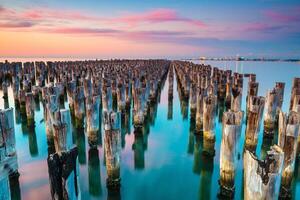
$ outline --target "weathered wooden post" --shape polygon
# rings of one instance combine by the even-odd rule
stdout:
[[[225,102],[225,106],[228,110],[231,106],[231,96],[232,90],[231,92],[232,87],[232,83],[230,82],[232,82],[231,77],[227,77],[226,88]]]
[[[278,116],[280,111],[282,107],[284,95],[285,83],[283,82],[276,82],[275,87],[277,95],[277,105],[276,116],[276,120],[278,120]]]
[[[84,96],[84,87],[82,86],[80,86],[76,88],[75,99],[74,105],[75,123],[75,127],[78,128],[78,129],[83,128],[84,122],[85,109],[84,102],[85,97]]]
[[[79,193],[77,167],[77,160],[78,152],[77,147],[75,147],[69,151],[64,151],[60,154],[56,153],[49,155],[47,160],[48,166],[48,170],[50,182],[51,198],[55,200],[69,200],[67,199],[73,200],[77,199]]]
[[[73,81],[68,82],[67,85],[67,93],[69,105],[70,111],[72,116],[74,116],[74,105],[75,99],[76,85],[76,81],[73,80]]]
[[[120,123],[120,113],[112,112],[111,110],[110,112],[105,110],[103,113],[104,135],[105,155],[107,174],[108,178],[107,179],[107,186],[109,190],[119,190],[120,186],[120,166],[121,144]]]
[[[296,157],[297,153],[298,140],[300,121],[300,114],[296,113],[297,112],[290,111],[288,118],[281,110],[279,113],[279,129],[278,144],[283,150],[285,156],[282,174],[281,184],[281,188],[280,197],[284,199],[287,198],[291,198],[291,187],[292,181],[294,174]]]
[[[52,122],[53,126],[53,130],[54,142],[55,148],[57,153],[60,153],[64,151],[68,151],[71,147],[72,141],[72,131],[71,122],[70,111],[66,109],[65,109],[58,111],[57,116],[57,118]]]
[[[25,94],[26,110],[27,121],[27,125],[28,127],[33,128],[35,123],[34,118],[34,103],[33,94],[30,92],[29,92]]]
[[[248,117],[248,113],[251,106],[250,103],[252,102],[250,102],[252,97],[257,96],[258,92],[258,88],[259,84],[258,82],[248,82],[248,88],[246,100],[247,102],[246,101],[247,105],[247,115]]]
[[[145,107],[144,88],[142,87],[136,87],[135,91],[134,102],[134,112],[133,121],[135,128],[141,128],[143,126],[144,120],[144,114],[143,112]]]
[[[128,110],[130,110],[131,104],[131,95],[132,97],[131,92],[131,84],[130,80],[126,80],[125,92],[125,96],[126,108]]]
[[[234,194],[234,180],[235,176],[236,158],[237,144],[239,136],[241,131],[241,127],[243,116],[243,112],[241,111],[236,112],[229,110],[223,114],[223,122],[222,137],[220,153],[220,180],[219,182],[221,187],[220,195],[232,198]]]
[[[277,108],[277,97],[276,99],[277,94],[275,89],[268,91],[265,104],[264,121],[264,136],[267,137],[273,138],[274,131],[275,125],[276,116]]]
[[[190,94],[190,114],[192,118],[195,118],[196,116],[197,100],[197,89],[196,84],[192,83],[191,85]]]
[[[123,83],[119,83],[117,89],[117,99],[118,111],[120,112],[124,112],[126,106],[125,97],[125,89],[123,85]]]
[[[14,99],[15,106],[18,107],[20,106],[19,95],[18,96],[19,92],[19,88],[20,90],[19,86],[20,82],[19,83],[19,78],[20,77],[17,76],[13,77],[13,82],[12,87]]]
[[[26,94],[25,90],[19,90],[19,94],[17,95],[19,95],[20,107],[20,113],[22,117],[26,116],[26,105],[25,94]]]
[[[291,93],[290,102],[290,110],[292,110],[294,103],[294,99],[296,95],[300,95],[300,77],[298,78],[294,78],[293,80]]]
[[[280,187],[281,178],[281,174],[283,166],[284,160],[284,153],[280,147],[276,145],[272,146],[270,151],[267,152],[267,156],[265,160],[259,160],[254,154],[247,150],[245,150],[244,157],[244,199],[246,200],[259,199],[257,200],[274,199],[278,199]]]
[[[258,140],[258,136],[260,129],[260,125],[262,118],[265,103],[265,99],[264,97],[250,96],[248,100],[249,102],[247,112],[247,123],[245,139],[245,147],[249,150],[254,152],[256,148]]]
[[[16,155],[16,151],[15,144],[16,144],[15,139],[14,120],[13,113],[13,108],[7,108],[9,109],[0,110],[0,120],[2,137],[5,144],[5,148],[6,156],[11,156],[9,157]]]
[[[215,120],[216,116],[215,114],[217,98],[215,95],[211,95],[209,96],[204,98],[203,103],[203,153],[204,153],[210,156],[214,156],[215,150],[214,151],[215,137]]]
[[[100,125],[99,126],[100,120],[100,97],[99,95],[97,96],[90,97],[86,99],[86,114],[87,128],[88,140],[90,145],[92,146],[96,146],[98,142],[99,129]]]
[[[196,118],[196,133],[200,133],[201,129],[202,131],[203,125],[203,101],[204,97],[203,90],[200,88],[198,88],[197,91],[197,101]]]
[[[299,95],[295,95],[294,97],[293,106],[291,110],[292,111],[299,113],[300,113],[300,93]]]
[[[242,96],[242,87],[239,86],[241,85],[233,85],[232,89],[231,100],[231,110],[235,111],[236,112],[241,110]]]

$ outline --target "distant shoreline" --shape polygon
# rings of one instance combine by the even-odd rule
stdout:
[[[184,59],[182,60],[193,61],[234,61],[241,62],[245,61],[258,62],[300,62],[300,59],[263,59],[255,58],[251,59],[249,58],[241,59],[237,59],[229,58],[231,59],[223,58],[211,58],[199,59],[195,59],[192,58],[188,59]]]

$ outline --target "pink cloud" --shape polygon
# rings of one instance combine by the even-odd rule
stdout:
[[[284,23],[299,22],[300,22],[300,8],[294,8],[290,10],[289,9],[289,13],[288,11],[282,12],[284,11],[267,10],[263,11],[263,14],[274,22]]]
[[[37,20],[56,19],[75,20],[89,20],[93,21],[97,20],[101,20],[102,18],[96,16],[85,14],[79,11],[73,10],[62,10],[46,9],[40,8],[42,9],[34,9],[26,10],[20,14],[21,16],[22,17],[29,20]]]
[[[18,12],[0,6],[0,12],[6,12],[5,19],[10,20],[16,20],[14,19],[22,20],[40,22],[55,20],[78,21],[98,22],[102,22],[110,24],[113,23],[123,24],[131,26],[135,26],[140,24],[147,23],[151,24],[152,23],[179,22],[188,24],[194,26],[203,28],[207,26],[204,22],[198,19],[194,19],[182,16],[175,10],[171,9],[156,9],[144,12],[144,13],[127,14],[122,16],[112,17],[103,17],[96,15],[86,13],[81,11],[75,10],[60,10],[40,8],[30,9],[25,10]]]
[[[113,21],[126,23],[130,25],[135,25],[141,23],[153,23],[172,22],[182,22],[186,23],[200,27],[206,27],[206,24],[200,20],[183,17],[179,15],[176,11],[177,10],[169,9],[158,9],[150,11],[143,13],[136,14],[120,17],[113,20]]]

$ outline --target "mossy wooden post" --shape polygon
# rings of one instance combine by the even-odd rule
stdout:
[[[39,101],[41,88],[37,86],[32,86],[32,93],[34,100],[35,104],[39,104]]]
[[[18,93],[19,95],[19,90],[20,88],[19,83],[20,85],[19,81],[19,77],[18,76],[14,76],[16,77],[13,77],[13,82],[12,87],[14,100],[15,106],[19,108],[20,104],[19,97]]]
[[[278,115],[280,110],[281,110],[283,102],[284,95],[285,83],[283,82],[276,82],[275,87],[277,95],[277,105],[276,116],[276,120],[278,119]]]
[[[215,150],[214,151],[215,137],[215,117],[216,119],[215,113],[217,97],[213,95],[211,95],[209,96],[204,98],[203,103],[203,153],[210,156],[214,156]]]
[[[67,83],[67,93],[69,105],[70,111],[72,116],[74,116],[74,105],[75,97],[76,85],[76,81],[71,81]]]
[[[47,97],[47,101],[46,105],[47,115],[45,121],[46,119],[46,132],[48,140],[52,140],[51,139],[53,136],[53,123],[56,119],[56,116],[55,116],[59,110],[58,105],[58,99],[56,95],[50,95],[50,93]]]
[[[100,124],[99,126],[100,118],[100,96],[98,95],[99,96],[94,96],[86,99],[86,113],[87,129],[88,141],[91,147],[96,146],[97,146],[98,140],[99,130]]]
[[[201,129],[202,131],[203,125],[203,101],[204,97],[203,90],[201,88],[197,88],[197,101],[196,118],[196,133],[200,133]]]
[[[85,113],[84,98],[85,100],[84,93],[84,87],[82,86],[80,86],[76,88],[75,99],[74,105],[75,123],[75,127],[79,129],[83,128],[84,124],[84,117]]]
[[[54,139],[55,151],[58,153],[62,153],[60,152],[66,151],[66,145],[67,129],[66,124],[60,122],[60,121],[56,121],[58,122],[53,123],[53,133]]]
[[[20,91],[19,89],[19,94],[20,108],[20,112],[21,116],[24,116],[22,117],[26,116],[26,105],[25,94],[26,94],[25,90],[21,89]]]
[[[298,140],[300,121],[300,114],[293,111],[290,111],[288,117],[281,111],[279,111],[279,128],[278,145],[283,149],[285,157],[284,160],[281,183],[281,190],[280,194],[281,198],[291,198],[291,186],[294,175],[295,165],[297,152]]]
[[[297,77],[293,79],[291,94],[290,101],[290,110],[292,110],[294,102],[294,99],[296,95],[300,95],[300,77],[297,78]]]
[[[117,87],[117,97],[118,111],[120,112],[124,112],[125,110],[126,105],[125,98],[125,89],[123,83],[120,82]]]
[[[103,111],[108,111],[112,110],[112,93],[111,88],[110,86],[105,84],[104,86],[103,84],[102,93],[102,107]]]
[[[92,84],[91,79],[84,79],[83,83],[84,87],[84,94],[85,98],[91,97],[92,95]]]
[[[223,123],[222,134],[222,138],[220,152],[220,181],[219,181],[221,188],[221,192],[220,190],[222,196],[233,197],[234,193],[234,181],[235,175],[236,159],[237,145],[239,136],[241,131],[241,127],[243,116],[243,112],[241,111],[236,112],[229,110],[223,114],[222,125]]]
[[[27,126],[31,128],[35,126],[34,123],[35,125],[34,118],[34,102],[33,95],[30,91],[30,93],[26,93],[25,95],[26,107],[27,125]]]
[[[240,87],[240,86],[236,84],[237,85],[233,85],[232,89],[231,100],[231,110],[236,112],[241,110],[242,96],[242,87]]]
[[[54,143],[56,151],[56,152],[61,153],[61,152],[70,150],[72,142],[72,131],[71,122],[70,111],[66,109],[61,109],[63,110],[58,111],[57,115],[57,119],[53,122],[53,129]]]
[[[279,196],[281,177],[283,167],[284,159],[284,153],[280,147],[276,145],[271,147],[270,151],[267,152],[267,156],[265,160],[259,160],[254,154],[247,150],[245,150],[244,157],[244,200],[251,200],[255,199],[259,200],[272,199],[276,200]]]
[[[232,90],[231,92],[232,86],[231,82],[231,77],[227,77],[226,88],[225,103],[225,107],[229,109],[231,106],[231,96]]]
[[[247,123],[245,139],[245,147],[249,150],[255,152],[258,140],[258,135],[260,130],[260,126],[264,109],[265,102],[265,98],[264,97],[250,96],[248,100],[249,104],[248,103],[247,119]]]
[[[131,87],[131,82],[130,80],[126,80],[125,92],[125,96],[126,108],[128,110],[130,110],[131,104],[131,97],[132,99],[131,90],[132,85]]]
[[[120,119],[120,113],[118,112],[108,111],[104,111],[103,113],[104,135],[105,155],[107,174],[107,179],[106,183],[109,190],[119,190],[120,186],[120,162],[121,150],[121,146]]]
[[[257,96],[258,92],[258,88],[259,84],[258,82],[248,82],[248,88],[246,100],[247,110],[247,117],[248,115],[249,109],[251,105],[250,104],[251,97],[256,96]]]
[[[144,112],[143,114],[144,108],[144,98],[143,89],[142,87],[138,87],[135,89],[134,106],[134,112],[133,121],[135,128],[141,128],[143,126],[144,120]]]
[[[264,136],[267,137],[273,138],[275,125],[277,108],[277,94],[275,89],[268,91],[265,104],[264,121]]]
[[[191,84],[190,95],[190,114],[193,119],[195,119],[196,115],[197,103],[197,88],[195,83],[193,83]]]
[[[16,155],[16,151],[15,144],[16,146],[15,135],[14,122],[13,111],[14,113],[13,108],[7,108],[9,109],[0,110],[0,121],[2,136],[5,143],[5,148],[6,156],[10,156],[11,157]]]

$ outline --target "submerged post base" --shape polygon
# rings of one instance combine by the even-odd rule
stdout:
[[[113,179],[107,178],[106,181],[107,188],[110,190],[114,190],[116,191],[120,189],[121,185],[121,178]]]

